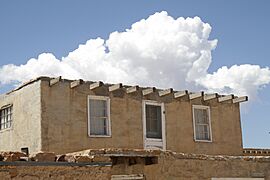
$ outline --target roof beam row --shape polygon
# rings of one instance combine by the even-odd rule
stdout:
[[[232,95],[219,95],[216,93],[210,94],[206,94],[202,91],[203,92],[193,93],[187,91],[189,90],[179,91],[175,91],[171,88],[163,90],[158,90],[154,87],[146,88],[140,88],[139,86],[125,87],[120,83],[118,84],[109,85],[108,90],[109,92],[113,92],[121,89],[125,89],[126,93],[129,94],[141,91],[142,95],[145,96],[149,95],[153,93],[157,92],[160,97],[163,97],[169,95],[173,95],[174,98],[178,98],[187,97],[191,100],[199,98],[202,98],[203,101],[208,101],[216,99],[219,103],[226,102],[239,103],[243,102],[248,101],[248,97],[247,96],[237,97],[231,94]],[[94,90],[104,85],[104,83],[100,81],[98,81],[90,84],[89,88],[90,90]],[[82,80],[76,80],[71,82],[70,83],[70,88],[74,88],[84,83],[83,82]],[[52,86],[56,84],[62,80],[61,76],[50,80],[49,85]]]

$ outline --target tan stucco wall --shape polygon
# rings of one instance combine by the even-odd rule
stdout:
[[[69,89],[69,83],[59,83],[51,87],[49,87],[47,82],[42,82],[42,135],[42,149],[48,151],[52,151],[59,153],[72,152],[92,148],[116,147],[125,148],[143,148],[142,135],[142,131],[141,108],[136,108],[141,106],[141,102],[133,99],[128,100],[122,98],[112,97],[110,102],[111,104],[111,109],[112,137],[104,138],[89,138],[87,130],[88,119],[87,108],[87,95],[94,95],[94,93],[90,91],[87,85],[82,85],[75,89]],[[107,95],[105,89],[101,88],[95,93],[101,95]],[[127,129],[132,127],[132,131]],[[133,111],[132,114],[128,112]]]
[[[30,153],[35,152],[41,150],[41,109],[40,100],[41,96],[40,87],[40,81],[37,81],[23,88],[8,95],[0,95],[0,107],[10,104],[13,104],[13,113],[12,124],[11,128],[2,130],[0,132],[0,151],[19,151],[23,148],[28,147]]]
[[[179,152],[187,152],[205,154],[223,154],[238,155],[242,154],[242,138],[241,131],[239,105],[230,103],[218,103],[217,100],[212,100],[207,102],[203,102],[200,98],[194,100],[188,101],[179,102],[175,101],[172,103],[166,104],[165,109],[166,109],[167,141],[167,149]],[[210,106],[211,121],[212,137],[212,143],[204,142],[194,142],[194,136],[192,114],[192,105],[203,105]]]
[[[141,92],[126,94],[124,90],[118,90],[114,92],[108,92],[108,88],[103,86],[94,90],[89,90],[89,83],[85,83],[75,88],[71,89],[68,81],[58,83],[50,87],[48,81],[42,81],[41,85],[42,91],[42,150],[49,151],[53,151],[57,153],[63,153],[77,151],[92,148],[107,148],[111,147],[120,148],[143,148],[142,102],[142,99],[154,100],[165,103],[166,138],[167,144],[167,149],[179,152],[238,155],[242,154],[242,141],[240,119],[239,104],[225,103],[218,103],[216,99],[205,102],[199,98],[190,101],[186,98],[174,99],[172,94],[160,98],[157,93],[143,97]],[[87,128],[88,124],[87,105],[87,99],[88,95],[92,95],[109,96],[111,104],[111,115],[112,137],[102,138],[92,138],[88,137]],[[197,105],[201,104],[210,106],[213,142],[209,143],[201,142],[194,142],[193,132],[192,107],[193,103]]]

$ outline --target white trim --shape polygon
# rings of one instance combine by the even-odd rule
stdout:
[[[159,149],[159,147],[162,147],[163,150],[166,150],[166,138],[165,115],[165,108],[164,103],[160,103],[155,101],[147,100],[143,100],[142,103],[142,110],[143,132],[143,139],[144,149],[149,149],[148,145],[149,146],[152,146],[149,148],[157,149],[155,148]],[[146,115],[145,111],[146,105],[151,105],[160,106],[161,108],[162,133],[162,139],[147,138],[146,135]]]
[[[88,107],[87,105],[88,111],[87,110],[88,114],[88,127],[87,125],[88,131],[88,136],[91,137],[111,137],[111,127],[110,110],[110,98],[106,96],[102,96],[88,95],[88,99],[87,97],[88,103],[87,101]],[[90,105],[90,99],[98,100],[102,100],[106,101],[107,105],[107,109],[108,121],[108,134],[106,135],[91,135],[90,128],[90,107],[89,109]]]
[[[12,104],[9,104],[2,106],[0,109],[1,110],[8,108],[14,105]]]
[[[197,105],[192,105],[192,111],[193,123],[194,139],[195,142],[212,142],[213,138],[212,140],[212,133],[211,122],[211,118],[210,107],[209,106]],[[195,119],[195,115],[194,110],[196,109],[207,109],[208,113],[209,123],[209,130],[210,140],[197,140],[196,137],[196,126]]]

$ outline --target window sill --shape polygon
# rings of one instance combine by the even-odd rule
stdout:
[[[197,142],[208,143],[212,143],[214,141],[210,140],[196,140],[196,139],[193,141]]]
[[[13,130],[13,128],[11,127],[9,128],[8,128],[0,130],[0,133],[4,133],[4,132]]]
[[[146,138],[146,140],[151,141],[162,142],[162,139],[152,138]]]
[[[91,135],[88,137],[93,138],[111,138],[113,136],[109,135]]]

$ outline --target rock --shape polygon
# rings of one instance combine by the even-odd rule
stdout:
[[[71,162],[69,163],[73,162],[76,162],[76,160],[74,156],[72,155],[68,155],[62,154],[64,155],[57,155],[56,161],[59,162]]]
[[[112,161],[110,157],[106,156],[102,156],[98,155],[97,156],[93,156],[92,161],[95,162],[111,162]]]
[[[0,155],[1,153],[0,157],[2,160],[3,161],[13,162],[14,161],[21,161],[19,160],[23,157],[27,157],[28,156],[24,153],[20,152],[1,152]]]
[[[88,156],[89,155],[94,155],[101,154],[105,154],[105,149],[90,149],[89,152]]]
[[[65,159],[66,155],[65,154],[63,155],[57,155],[56,157],[56,161],[59,162],[65,162]]]
[[[54,162],[56,161],[56,157],[55,153],[51,152],[37,152],[39,153],[32,154],[29,156],[32,161],[45,162]]]
[[[4,159],[4,157],[1,153],[0,155],[0,161],[3,161]]]
[[[20,157],[20,159],[18,160],[23,161],[29,161],[29,157]]]
[[[68,162],[76,162],[76,160],[74,156],[72,155],[66,155],[65,157],[65,161]]]
[[[92,157],[88,156],[76,156],[76,162],[80,163],[91,162],[92,162]]]

